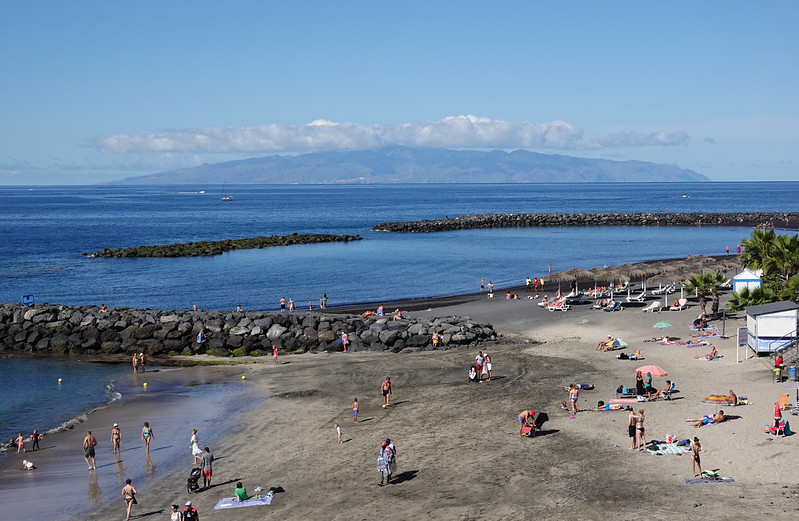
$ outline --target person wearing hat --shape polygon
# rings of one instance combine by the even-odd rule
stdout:
[[[32,462],[27,460],[23,460],[22,465],[22,470],[32,470],[36,469]]]
[[[380,447],[378,463],[379,463],[378,469],[381,474],[381,480],[378,486],[383,486],[385,479],[385,484],[389,484],[391,476],[396,472],[396,446],[391,442],[390,438],[386,438]]]
[[[121,454],[120,442],[121,440],[121,431],[117,423],[114,423],[112,428],[111,439],[113,447],[113,453],[116,454],[118,453]]]
[[[192,505],[192,501],[187,501],[183,513],[183,521],[199,521],[199,515],[196,509]]]
[[[607,339],[599,342],[598,343],[595,349],[596,350],[605,350],[604,348],[613,340],[612,335],[607,335]]]

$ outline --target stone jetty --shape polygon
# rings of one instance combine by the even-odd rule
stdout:
[[[0,353],[25,353],[33,355],[117,355],[144,352],[152,356],[206,354],[221,356],[271,355],[273,344],[284,353],[300,353],[308,351],[341,351],[343,346],[337,341],[343,331],[347,333],[352,351],[368,350],[372,351],[433,350],[431,335],[436,330],[440,336],[439,349],[473,346],[498,338],[491,325],[474,323],[467,317],[442,317],[433,319],[411,318],[394,321],[390,317],[347,315],[319,312],[270,313],[264,312],[163,311],[150,309],[114,308],[104,312],[93,306],[86,307],[42,304],[28,307],[18,304],[0,304]],[[206,333],[206,340],[199,345],[196,338],[202,328]]]
[[[433,232],[472,229],[527,227],[605,226],[751,226],[769,226],[795,228],[799,227],[799,213],[755,212],[735,212],[733,213],[520,213],[464,215],[459,217],[431,220],[380,223],[373,227],[372,231],[405,232]]]

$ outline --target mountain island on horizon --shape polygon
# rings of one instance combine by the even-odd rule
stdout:
[[[500,150],[486,151],[391,146],[372,150],[329,152],[317,152],[300,155],[278,155],[204,165],[121,179],[106,184],[151,185],[218,184],[224,177],[233,184],[368,184],[421,183],[567,183],[584,182],[710,182],[709,178],[694,171],[671,165],[632,160],[619,161],[537,153],[521,149],[510,152]]]

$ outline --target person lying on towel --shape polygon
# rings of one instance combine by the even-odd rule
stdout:
[[[686,422],[696,422],[694,426],[697,427],[701,427],[708,424],[715,424],[723,422],[727,420],[727,418],[724,414],[723,410],[719,410],[719,412],[715,414],[710,414],[706,415],[701,418],[697,418],[687,419]]]

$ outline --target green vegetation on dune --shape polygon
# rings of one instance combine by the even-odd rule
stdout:
[[[268,247],[329,242],[347,242],[363,239],[360,235],[303,234],[302,234],[294,234],[289,235],[247,238],[243,239],[231,239],[219,241],[210,241],[141,246],[133,248],[107,249],[91,253],[83,253],[84,256],[109,258],[164,257],[211,256],[238,249],[252,249]]]

